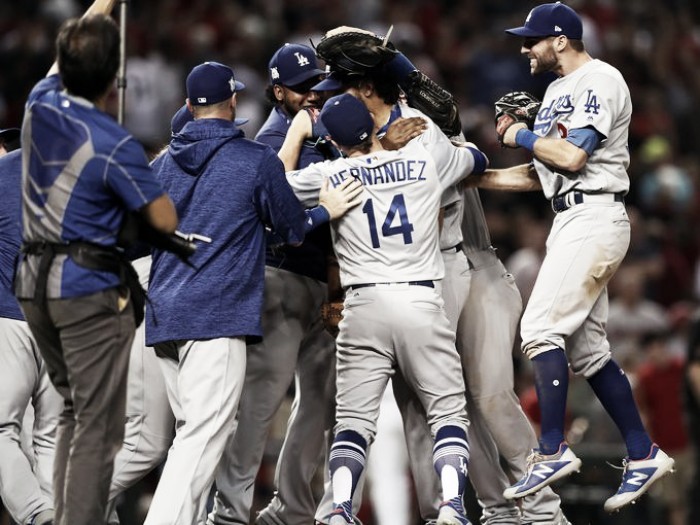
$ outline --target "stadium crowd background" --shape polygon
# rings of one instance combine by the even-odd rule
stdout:
[[[460,1],[436,0],[357,0],[353,3],[313,0],[133,0],[128,3],[128,81],[125,126],[153,152],[168,142],[170,118],[184,100],[184,77],[192,66],[209,59],[229,64],[247,87],[239,96],[238,116],[251,119],[243,128],[249,137],[254,136],[269,109],[264,100],[268,58],[283,42],[316,43],[325,31],[342,24],[363,27],[384,35],[393,24],[392,41],[423,71],[450,90],[459,102],[465,134],[488,154],[494,168],[529,160],[521,150],[502,150],[495,139],[492,102],[507,91],[525,89],[541,97],[550,78],[531,78],[526,60],[519,55],[519,41],[505,36],[503,29],[521,24],[527,11],[539,2],[519,0]],[[700,11],[698,0],[569,0],[569,4],[585,17],[584,40],[590,55],[604,59],[621,70],[630,87],[634,109],[630,137],[632,186],[626,203],[633,223],[633,241],[625,261],[612,282],[609,331],[615,353],[637,385],[654,440],[668,439],[654,434],[655,427],[672,436],[673,444],[660,443],[671,455],[686,454],[700,445],[687,436],[680,374],[650,374],[666,378],[663,390],[678,394],[679,411],[659,410],[645,397],[644,382],[633,379],[654,366],[663,368],[685,360],[688,332],[695,322],[700,290]],[[31,0],[0,3],[0,128],[20,127],[25,98],[36,81],[45,75],[54,58],[53,43],[59,23],[82,13],[90,0]],[[622,455],[612,425],[582,381],[571,382],[570,442],[574,445],[586,433],[586,444],[576,449],[590,467],[560,488],[571,523],[609,523],[600,509],[602,500],[614,490],[618,477],[603,461]],[[525,301],[537,274],[552,213],[541,194],[482,193],[494,245],[518,283]],[[664,502],[669,496],[659,495],[614,518],[614,523],[656,524],[675,523]],[[516,347],[514,356],[524,408],[531,415],[533,398],[527,366]],[[275,441],[260,476],[261,500],[274,464]],[[665,333],[661,350],[651,351],[650,331]],[[282,438],[285,418],[281,415],[281,429],[276,437]],[[371,512],[366,512],[365,523],[372,523]],[[148,492],[148,481],[137,490]],[[7,519],[0,511],[0,525]]]

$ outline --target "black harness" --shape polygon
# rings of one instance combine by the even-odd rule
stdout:
[[[44,241],[23,243],[21,250],[22,254],[40,257],[37,279],[33,301],[38,304],[45,304],[47,297],[47,285],[50,268],[53,261],[57,255],[68,255],[78,265],[91,270],[105,271],[119,275],[120,284],[128,288],[131,296],[136,326],[140,325],[143,320],[146,297],[146,292],[141,285],[137,274],[130,262],[123,253],[115,248],[100,246],[89,242],[77,241],[69,243],[56,243]]]

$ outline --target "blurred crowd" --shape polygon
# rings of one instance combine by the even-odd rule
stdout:
[[[620,68],[630,88],[634,107],[629,146],[631,151],[631,191],[626,200],[632,224],[632,241],[627,257],[610,286],[609,333],[615,356],[632,379],[653,438],[682,464],[696,445],[686,432],[687,411],[681,394],[689,332],[695,323],[700,287],[700,153],[700,3],[695,0],[571,0],[566,2],[584,16],[584,41],[590,53]],[[502,29],[522,24],[526,12],[539,2],[520,0],[461,1],[441,0],[358,0],[352,3],[311,0],[133,0],[128,3],[127,43],[128,63],[125,126],[153,152],[168,141],[171,115],[184,103],[184,74],[203,60],[216,60],[232,66],[238,79],[248,86],[239,99],[238,116],[251,119],[243,128],[249,138],[255,135],[269,109],[264,99],[269,56],[284,42],[317,43],[325,31],[340,25],[363,27],[385,35],[392,25],[391,41],[422,70],[452,92],[459,102],[465,135],[489,155],[493,167],[502,167],[529,160],[525,151],[501,149],[495,138],[492,102],[509,90],[527,90],[540,97],[551,77],[531,77],[517,40],[507,37]],[[36,0],[0,3],[0,128],[20,127],[25,96],[54,60],[52,44],[60,22],[83,12],[89,0]],[[546,236],[553,213],[540,193],[510,194],[483,191],[482,196],[494,244],[527,301],[544,253]],[[609,443],[618,442],[614,428],[586,387],[571,386],[570,442],[575,448],[578,434],[601,450]],[[689,474],[685,472],[652,501],[651,521],[636,519],[635,523],[680,524],[674,510],[686,504],[680,494]],[[527,412],[532,397],[527,363],[514,348],[521,395]],[[562,493],[572,503],[582,494]]]

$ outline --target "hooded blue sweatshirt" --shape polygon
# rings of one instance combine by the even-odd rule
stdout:
[[[179,230],[188,233],[196,233],[212,238],[211,244],[201,243],[190,260],[193,268],[169,252],[154,250],[149,287],[150,304],[146,314],[146,341],[149,346],[165,341],[192,340],[246,336],[249,342],[259,341],[263,333],[260,321],[263,297],[264,275],[265,226],[269,227],[287,243],[300,243],[304,238],[306,215],[286,180],[283,164],[270,147],[244,138],[244,134],[231,122],[221,119],[199,119],[186,124],[179,134],[174,135],[167,152],[156,159],[152,165],[157,177],[175,204],[179,220]]]

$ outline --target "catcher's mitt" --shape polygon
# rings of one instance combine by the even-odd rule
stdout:
[[[522,91],[516,91],[505,94],[495,102],[495,117],[496,131],[499,142],[503,145],[503,138],[508,128],[514,124],[521,122],[526,124],[528,129],[532,130],[537,115],[540,108],[541,102],[535,97],[529,93]]]
[[[339,324],[343,317],[342,313],[343,311],[343,301],[331,301],[329,302],[324,302],[321,307],[321,316],[325,330],[334,337],[337,337],[339,330]]]
[[[368,31],[348,26],[342,26],[327,32],[315,47],[316,54],[329,66],[332,71],[337,70],[346,73],[364,73],[378,66],[382,66],[391,60],[397,53],[392,44],[380,36]]]

